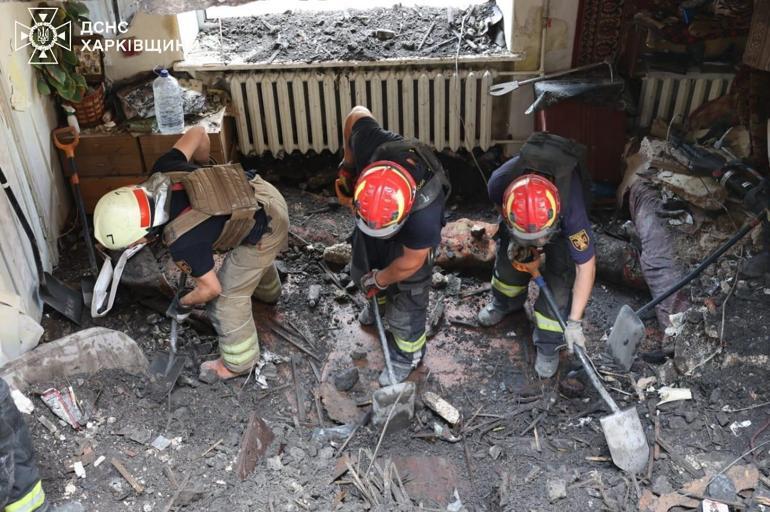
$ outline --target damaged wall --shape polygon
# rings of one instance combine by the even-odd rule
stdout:
[[[104,58],[106,75],[111,80],[116,81],[127,78],[139,73],[150,71],[157,66],[163,66],[170,67],[172,63],[183,59],[183,51],[174,51],[160,53],[145,51],[137,55],[127,56],[115,49],[105,52]],[[176,14],[163,16],[139,12],[134,16],[127,33],[121,34],[120,39],[134,37],[138,40],[159,40],[163,41],[182,40],[186,45],[190,39],[186,36],[182,38]],[[198,26],[194,11],[180,16],[184,16],[186,21],[192,21],[192,23],[185,22],[185,27]]]
[[[38,239],[44,266],[49,270],[58,260],[57,240],[69,209],[69,191],[64,182],[50,134],[57,121],[52,99],[39,96],[35,84],[34,70],[28,62],[28,49],[14,51],[14,35],[15,21],[27,23],[30,15],[27,9],[33,4],[17,2],[0,4],[0,30],[4,43],[0,51],[0,148],[0,165],[26,213]],[[21,295],[24,310],[35,318],[40,318],[41,308],[35,293],[37,282],[35,266],[24,233],[18,223],[4,221],[15,218],[4,195],[0,193],[0,218],[5,219],[0,225],[0,291]]]

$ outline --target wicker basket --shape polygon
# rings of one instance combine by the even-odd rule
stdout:
[[[65,102],[74,108],[79,125],[84,128],[95,126],[102,123],[101,119],[105,111],[105,100],[104,96],[105,88],[103,82],[90,94],[85,96],[80,103]]]

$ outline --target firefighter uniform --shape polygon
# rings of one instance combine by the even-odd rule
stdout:
[[[440,242],[445,202],[450,189],[444,169],[430,150],[412,141],[406,141],[399,135],[385,130],[370,116],[355,121],[350,138],[350,148],[354,156],[354,176],[359,220],[352,236],[351,278],[357,283],[372,270],[385,268],[404,253],[404,247],[415,250],[430,249],[430,253],[422,267],[409,277],[389,286],[378,294],[378,302],[384,311],[384,321],[396,374],[408,374],[408,371],[399,372],[398,366],[414,368],[420,362],[426,346],[426,321],[433,264],[432,252]],[[359,194],[365,186],[367,171],[378,162],[389,162],[397,164],[413,187],[414,203],[397,229],[394,223],[390,223],[395,232],[384,237],[367,233],[361,222],[362,202]],[[374,321],[368,306],[359,319],[366,324]],[[399,203],[401,196],[396,194],[395,202]]]
[[[12,398],[8,384],[0,378],[0,506],[6,512],[29,512],[38,510],[45,505],[45,495],[38,470],[35,464],[30,435],[26,424]]]
[[[220,295],[208,304],[208,312],[218,336],[219,347],[225,368],[236,374],[248,371],[259,358],[258,336],[252,312],[251,297],[267,303],[275,303],[281,294],[281,284],[274,262],[277,254],[287,246],[289,221],[286,202],[277,189],[253,173],[247,175],[239,165],[201,167],[189,162],[181,151],[173,149],[156,162],[154,170],[172,182],[170,218],[163,230],[163,240],[180,269],[198,278],[214,268],[213,253],[228,252],[217,274],[222,289]]]
[[[554,296],[564,318],[569,314],[572,287],[575,277],[575,264],[587,263],[594,255],[593,236],[587,214],[586,206],[590,191],[588,178],[584,166],[585,147],[553,134],[535,133],[526,143],[519,154],[505,163],[493,173],[488,183],[488,190],[491,201],[502,211],[505,207],[503,200],[504,191],[517,178],[527,173],[535,173],[543,176],[555,183],[561,204],[561,213],[558,228],[543,248],[545,255],[545,266],[542,273]],[[507,313],[523,308],[531,275],[513,268],[509,255],[512,243],[517,243],[507,224],[501,221],[498,233],[496,259],[491,283],[493,299],[488,308]],[[533,338],[539,352],[547,356],[554,355],[557,347],[564,343],[563,330],[551,312],[542,293],[534,307],[535,325]],[[483,310],[478,319],[483,322]]]

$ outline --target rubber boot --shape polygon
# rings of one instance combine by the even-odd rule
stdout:
[[[411,354],[402,353],[389,347],[390,349],[391,364],[396,382],[390,382],[390,378],[387,366],[383,369],[378,379],[381,386],[387,386],[397,384],[406,380],[412,371],[418,367],[421,363],[426,349],[424,348]]]
[[[557,352],[548,355],[538,349],[537,351],[535,365],[535,370],[539,377],[545,379],[551,378],[555,375],[559,365],[559,353]]]
[[[477,316],[477,320],[480,325],[487,327],[493,326],[499,323],[509,314],[515,310],[515,306],[509,306],[503,304],[494,297],[485,307],[480,310]]]

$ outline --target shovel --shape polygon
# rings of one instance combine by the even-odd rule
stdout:
[[[638,413],[635,407],[621,410],[603,386],[600,379],[587,355],[582,347],[576,345],[574,349],[591,383],[612,411],[611,415],[600,418],[600,422],[608,445],[613,463],[619,468],[632,473],[641,473],[648,464],[649,456],[649,448]],[[534,279],[544,296],[552,312],[558,320],[562,330],[566,330],[566,326],[555,300],[543,277],[536,270],[533,274]]]
[[[53,130],[52,135],[55,146],[64,152],[70,166],[70,182],[74,198],[82,224],[82,234],[85,244],[92,277],[81,279],[81,288],[84,301],[89,308],[93,296],[94,284],[99,272],[96,260],[94,244],[92,239],[79,182],[79,177],[75,161],[75,150],[79,142],[79,133],[74,127],[69,126]]]
[[[767,213],[767,208],[758,215],[752,218],[737,232],[721,246],[714,251],[695,268],[667,290],[646,304],[636,311],[626,304],[622,306],[615,321],[607,342],[611,354],[619,365],[628,371],[631,367],[637,346],[645,338],[645,328],[641,318],[642,316],[697,277],[704,269],[710,265],[761,222],[761,217]]]
[[[628,472],[639,473],[647,466],[649,458],[649,448],[638,413],[635,407],[631,407],[625,410],[621,410],[603,386],[600,379],[587,355],[582,347],[576,345],[574,349],[591,383],[612,411],[610,415],[599,419],[608,445],[613,463],[618,467]],[[561,326],[562,330],[566,331],[566,324],[562,317],[558,306],[547,284],[539,271],[540,257],[532,249],[526,261],[513,261],[513,266],[520,271],[529,272],[540,289],[549,307]]]
[[[377,426],[388,425],[388,433],[408,427],[414,415],[414,406],[416,391],[415,383],[409,381],[382,387],[373,393],[372,401],[373,423]],[[392,367],[386,336],[376,297],[372,297],[371,302],[379,337],[384,355],[385,363],[391,384],[396,382]]]
[[[150,393],[151,397],[157,401],[161,400],[172,390],[184,367],[186,358],[177,358],[178,321],[172,318],[169,342],[169,353],[160,352],[155,354],[150,365],[149,371],[152,382]],[[177,284],[177,295],[181,294],[186,284],[187,274],[182,271]]]
[[[605,65],[609,66],[611,74],[612,72],[612,62],[608,59],[601,62],[594,63],[546,75],[535,77],[520,81],[511,81],[492,85],[489,90],[489,94],[493,96],[501,96],[520,88],[521,86],[540,81],[559,77]]]
[[[83,303],[80,293],[67,286],[49,273],[44,270],[38,246],[33,231],[3,173],[0,168],[0,185],[4,190],[12,207],[18,218],[31,246],[32,251],[38,275],[40,296],[44,303],[48,305],[78,325],[80,325]]]

